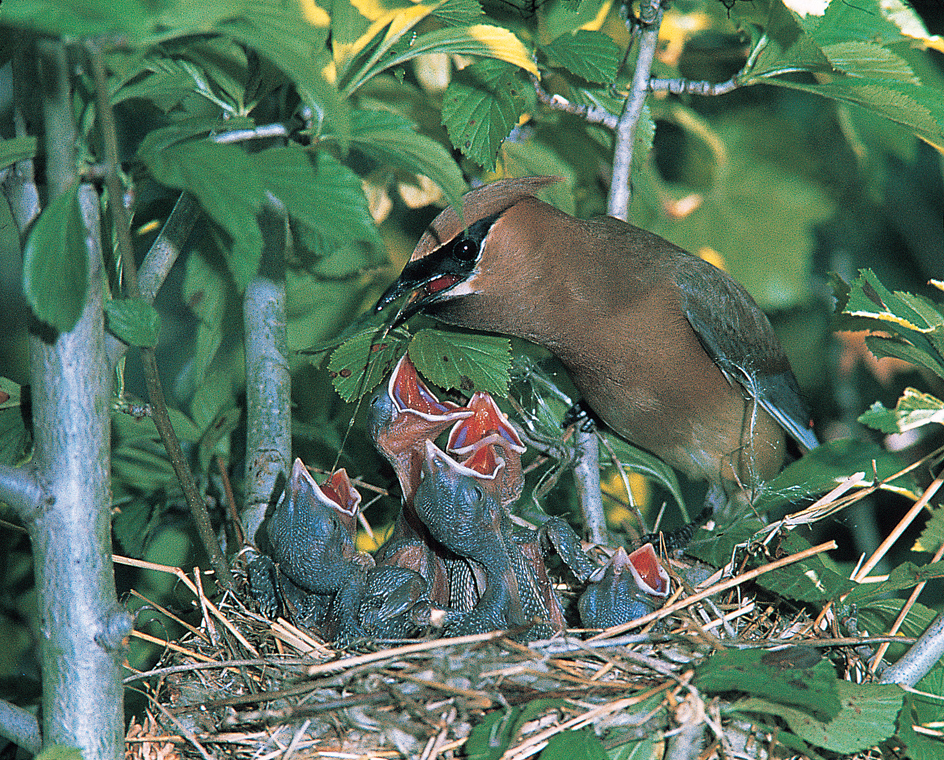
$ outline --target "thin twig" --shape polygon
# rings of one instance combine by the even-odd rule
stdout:
[[[561,95],[556,93],[552,95],[543,89],[536,77],[532,76],[531,79],[540,102],[552,109],[561,111],[581,118],[590,123],[603,125],[611,129],[616,129],[619,122],[618,117],[603,108],[589,105],[581,106],[572,103]]]
[[[706,81],[696,81],[684,79],[670,79],[650,78],[648,88],[650,92],[668,92],[676,95],[683,94],[691,94],[709,96],[719,96],[730,92],[740,87],[739,78],[735,76],[725,81],[714,83]]]

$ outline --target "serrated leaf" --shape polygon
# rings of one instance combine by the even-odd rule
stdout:
[[[160,332],[161,323],[159,314],[153,306],[139,299],[115,299],[106,303],[104,308],[107,320],[106,327],[114,335],[129,345],[147,347],[153,347],[157,344]]]
[[[925,524],[919,537],[915,543],[913,550],[934,553],[944,544],[944,508],[939,506],[931,508],[931,516]]]
[[[905,703],[899,718],[898,738],[905,744],[908,760],[939,760],[944,749],[944,744],[938,731],[917,732],[914,727],[921,726],[926,729],[940,725],[944,718],[944,669],[936,667],[918,682],[913,691],[909,691],[905,698]]]
[[[603,84],[611,83],[615,78],[621,58],[621,50],[611,38],[602,32],[579,29],[572,33],[561,35],[544,47],[544,52],[574,74],[591,82]]]
[[[843,601],[847,604],[864,604],[901,590],[908,589],[930,580],[944,577],[944,562],[937,562],[919,566],[911,562],[904,562],[893,569],[886,580],[881,583],[866,583],[858,585]]]
[[[0,140],[0,170],[14,163],[34,157],[37,151],[37,137],[27,136]]]
[[[269,190],[281,200],[292,218],[305,224],[318,233],[335,241],[362,241],[380,247],[380,239],[373,221],[358,176],[325,151],[307,151],[297,147],[286,146],[268,149],[252,157]]]
[[[112,527],[115,537],[128,555],[139,559],[144,556],[146,544],[154,529],[159,523],[159,514],[152,504],[142,498],[129,503],[124,504],[116,510],[112,520]]]
[[[262,248],[262,235],[256,219],[265,198],[265,185],[252,160],[242,149],[237,146],[198,141],[175,145],[158,153],[147,151],[142,156],[157,181],[174,188],[191,192],[211,218],[228,234],[232,241],[232,249],[227,252],[227,264],[240,290],[244,289],[249,280],[257,274]]]
[[[511,366],[510,343],[507,338],[492,335],[457,333],[428,329],[423,329],[415,335],[409,346],[410,357],[419,372],[435,384],[446,389],[458,389],[467,394],[475,390],[484,390],[498,397],[507,396],[510,379],[509,371]]]
[[[899,433],[936,423],[944,425],[944,401],[910,387],[905,389],[893,410],[886,409],[881,402],[875,402],[868,411],[859,416],[858,421],[868,426],[886,433]]]
[[[364,153],[382,163],[427,176],[440,186],[451,204],[458,206],[460,197],[467,189],[461,170],[447,150],[438,142],[420,133],[417,128],[401,115],[387,111],[371,110],[359,110],[352,113],[351,143]]]
[[[496,156],[499,148],[519,119],[523,105],[519,94],[521,85],[510,68],[499,64],[482,62],[464,69],[462,79],[455,79],[449,84],[444,97],[442,109],[442,121],[454,146],[465,155],[488,169],[494,169]]]
[[[758,699],[748,699],[735,703],[734,708],[746,712],[761,712],[779,716],[785,720],[795,734],[811,744],[831,751],[846,754],[867,749],[889,738],[894,734],[897,716],[902,706],[905,692],[897,685],[867,684],[857,684],[840,680],[837,684],[841,706],[839,714],[829,722],[819,721],[802,711],[770,701]]]
[[[856,41],[847,41],[824,46],[823,52],[834,67],[852,76],[885,79],[892,79],[919,84],[919,80],[910,66],[904,59],[887,49],[874,44]]]
[[[815,649],[800,646],[769,653],[761,649],[727,650],[717,652],[696,669],[696,681],[700,689],[713,693],[742,692],[786,705],[793,705],[822,720],[829,720],[836,717],[841,709],[837,685],[838,681],[833,665]]]
[[[938,306],[924,297],[900,291],[890,292],[881,282],[871,269],[861,269],[858,277],[851,285],[848,300],[843,312],[852,316],[865,317],[925,333],[944,329],[944,311]]]
[[[23,269],[23,289],[27,300],[37,318],[61,332],[67,332],[73,328],[80,317],[85,305],[88,286],[88,252],[86,246],[87,233],[78,200],[79,183],[74,183],[47,206],[31,229],[24,248]]]
[[[484,15],[481,4],[476,0],[445,0],[433,11],[433,15],[452,26],[463,26],[472,25]]]
[[[919,367],[924,367],[940,377],[944,378],[944,363],[940,349],[937,344],[938,333],[930,333],[926,341],[922,337],[912,336],[912,340],[921,346],[908,342],[906,338],[898,336],[889,337],[882,335],[870,334],[865,337],[865,343],[867,347],[877,358],[890,357],[896,358]]]
[[[371,329],[359,333],[348,340],[332,352],[328,366],[329,375],[336,390],[345,402],[353,402],[368,394],[388,376],[403,353],[410,336],[408,332],[400,329],[391,331],[384,337],[382,329]]]

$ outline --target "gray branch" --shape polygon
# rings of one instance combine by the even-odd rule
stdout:
[[[576,433],[576,451],[577,455],[574,471],[578,499],[584,519],[585,528],[590,541],[596,544],[605,545],[609,542],[601,491],[599,443],[596,432],[592,430],[588,431],[581,430],[579,424]]]
[[[667,92],[678,95],[683,94],[691,94],[709,96],[717,96],[726,94],[741,86],[736,76],[725,81],[716,83],[705,81],[696,81],[684,79],[668,79],[650,78],[649,83],[649,90],[653,92]]]
[[[648,92],[652,65],[657,46],[663,11],[660,0],[643,0],[640,10],[640,20],[643,25],[643,30],[639,37],[639,51],[629,93],[616,130],[613,167],[608,204],[608,214],[625,221],[627,217],[630,198],[630,177],[636,130],[640,119]]]
[[[0,735],[31,753],[35,755],[41,751],[42,747],[40,728],[37,718],[31,713],[6,701],[0,700]]]
[[[111,557],[110,504],[110,378],[104,349],[103,266],[99,225],[99,200],[93,188],[83,184],[78,199],[86,229],[86,253],[88,261],[87,297],[81,316],[71,332],[54,334],[42,329],[30,334],[30,371],[33,394],[34,462],[37,480],[45,485],[52,502],[26,524],[32,543],[40,622],[40,651],[43,682],[43,743],[79,747],[87,760],[123,758],[124,715],[121,677],[122,639],[131,633],[131,617],[117,603]],[[47,180],[52,198],[70,186],[76,177],[72,101],[65,48],[61,43],[46,41],[39,44]]]
[[[885,669],[880,679],[880,683],[891,683],[913,687],[944,657],[944,614],[939,614],[928,628],[904,656],[893,665]]]
[[[245,503],[242,520],[247,539],[252,543],[270,502],[288,470],[291,454],[291,379],[287,348],[286,313],[285,254],[287,238],[287,221],[284,206],[270,194],[260,219],[264,242],[260,272],[248,285],[244,298],[244,321],[246,376],[247,432],[245,481]]]
[[[559,94],[550,94],[543,89],[536,77],[532,76],[531,79],[539,100],[550,108],[583,118],[587,123],[601,124],[611,129],[616,129],[618,124],[618,118],[604,108],[593,106],[579,106],[572,103]]]
[[[0,502],[5,502],[13,509],[24,523],[33,519],[37,514],[42,504],[48,501],[48,497],[31,471],[24,467],[15,467],[7,465],[0,465]]]

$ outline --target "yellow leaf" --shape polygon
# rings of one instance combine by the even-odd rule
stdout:
[[[473,25],[466,30],[469,36],[486,47],[490,56],[510,63],[528,71],[536,76],[540,76],[537,67],[531,54],[521,41],[509,30],[499,27],[487,25]]]

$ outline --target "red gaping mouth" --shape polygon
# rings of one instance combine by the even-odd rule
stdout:
[[[424,292],[424,296],[429,296],[447,289],[459,282],[461,278],[454,275],[444,275],[434,279],[425,285]]]

